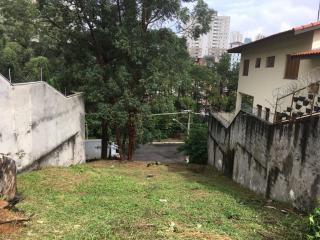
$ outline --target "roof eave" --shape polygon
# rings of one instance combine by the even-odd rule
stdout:
[[[278,37],[288,35],[286,34],[294,33],[294,30],[292,29],[287,31],[286,31],[272,35],[269,36],[258,40],[253,42],[242,45],[241,46],[229,49],[228,48],[228,53],[242,53],[243,50],[261,43],[265,41],[267,41]]]

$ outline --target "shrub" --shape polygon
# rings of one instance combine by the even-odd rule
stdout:
[[[208,129],[206,124],[202,124],[190,129],[190,137],[185,140],[185,144],[181,147],[180,146],[180,150],[185,152],[189,157],[189,162],[192,163],[199,164],[203,164],[203,165],[207,164],[208,155],[207,150],[207,143]]]
[[[310,215],[309,220],[308,230],[307,237],[308,240],[320,240],[320,208],[318,208],[314,210],[313,214]]]

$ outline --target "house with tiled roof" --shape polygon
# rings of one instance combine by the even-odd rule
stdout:
[[[236,112],[242,109],[255,108],[257,107],[269,110],[273,112],[279,111],[284,109],[277,109],[277,96],[275,89],[280,89],[287,85],[295,82],[307,77],[309,73],[320,66],[320,22],[317,22],[301,26],[279,33],[272,35],[256,41],[233,48],[228,50],[229,53],[241,53],[241,59],[237,97]],[[290,101],[284,106],[291,110],[287,105],[294,105]],[[317,91],[313,94],[319,94]]]

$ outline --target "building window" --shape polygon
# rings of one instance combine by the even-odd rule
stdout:
[[[288,79],[292,79],[294,80],[298,78],[299,69],[300,63],[300,59],[298,58],[294,58],[290,55],[287,55],[287,60],[286,64],[285,77],[283,78]]]
[[[271,57],[267,57],[266,66],[266,67],[271,68],[273,68],[275,63],[275,56],[269,56]]]
[[[244,60],[243,72],[243,76],[248,76],[249,72],[249,67],[250,61],[247,59],[248,60]]]
[[[261,58],[257,58],[256,61],[255,66],[256,68],[260,68],[261,62]]]

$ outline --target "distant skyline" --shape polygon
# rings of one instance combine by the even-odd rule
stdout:
[[[320,1],[316,0],[238,0],[226,1],[224,0],[205,0],[206,3],[212,8],[218,11],[218,15],[231,16],[231,31],[240,31],[244,37],[256,38],[257,34],[261,33],[264,35],[270,35],[282,31],[288,30],[293,27],[314,22],[317,20],[318,5]]]

